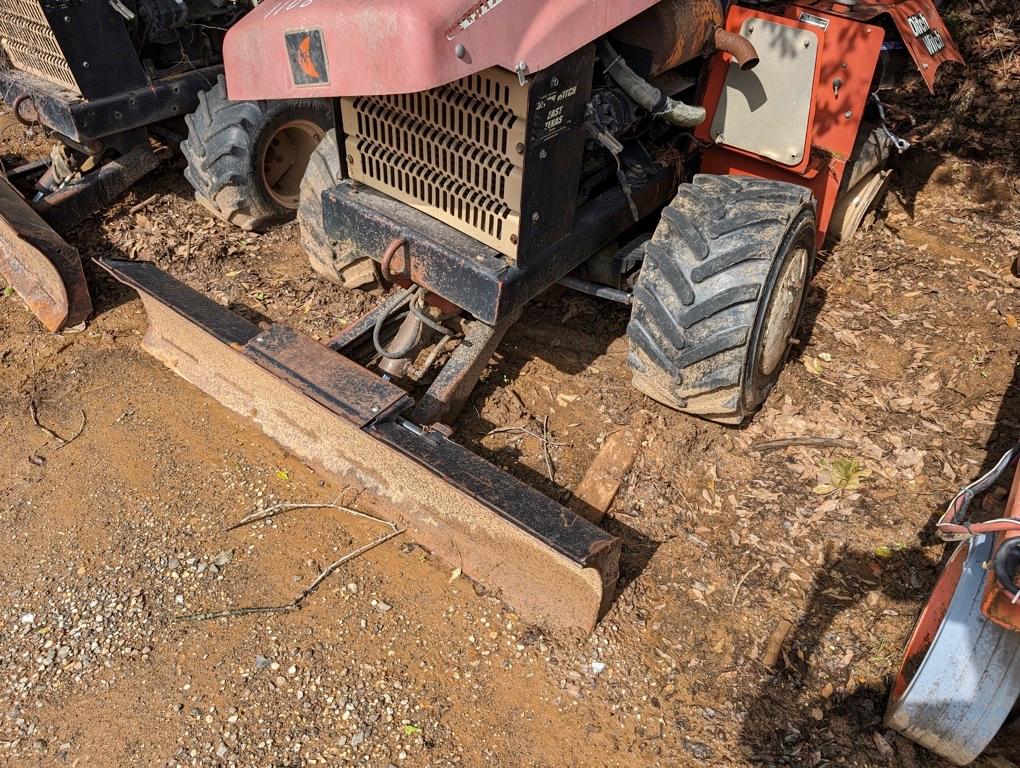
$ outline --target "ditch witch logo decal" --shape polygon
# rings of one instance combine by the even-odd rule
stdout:
[[[945,48],[945,43],[939,31],[931,27],[927,19],[923,13],[917,13],[907,18],[907,23],[916,38],[921,41],[930,55],[934,56],[940,52]]]
[[[285,33],[288,56],[295,85],[302,86],[325,84],[329,82],[327,61],[321,31],[317,29]]]

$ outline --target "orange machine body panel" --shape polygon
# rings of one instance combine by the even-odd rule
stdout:
[[[846,166],[856,141],[884,38],[883,28],[817,9],[791,5],[782,17],[739,6],[732,6],[727,15],[725,28],[736,33],[748,18],[758,18],[812,32],[819,38],[814,97],[807,128],[805,159],[797,166],[789,167],[753,153],[719,144],[705,151],[702,166],[703,173],[747,175],[796,183],[811,189],[817,201],[818,245],[823,243]],[[710,65],[705,87],[706,120],[697,130],[698,139],[711,142],[709,131],[730,64],[729,54],[717,54]]]
[[[982,605],[982,611],[993,622],[1008,629],[1020,632],[1020,604],[1014,604],[1010,595],[1000,585],[993,570],[989,571],[988,584]],[[1020,468],[1015,474],[1006,506],[1005,516],[1011,518],[1020,518]],[[1020,530],[998,533],[995,552],[1007,540],[1020,537]]]

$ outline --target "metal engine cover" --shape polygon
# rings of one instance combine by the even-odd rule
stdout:
[[[575,218],[585,139],[585,108],[590,96],[594,64],[594,46],[587,46],[523,82],[513,73],[496,67],[426,91],[407,94],[342,98],[341,120],[346,178],[377,190],[440,221],[503,255],[511,263],[523,264],[570,231]]]
[[[0,69],[12,69],[28,73],[57,86],[70,97],[95,99],[142,87],[149,84],[122,17],[107,3],[69,3],[50,0],[0,0],[0,45],[8,62],[0,62]]]
[[[342,108],[349,176],[441,220],[506,255],[516,255],[520,232],[525,147],[530,84],[522,86],[514,74],[498,69],[492,69],[427,92],[389,96],[343,98]]]

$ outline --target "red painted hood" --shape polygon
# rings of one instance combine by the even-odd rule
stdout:
[[[230,99],[274,99],[421,92],[497,65],[512,71],[523,62],[531,74],[545,68],[655,4],[658,0],[265,0],[229,31],[223,51]]]

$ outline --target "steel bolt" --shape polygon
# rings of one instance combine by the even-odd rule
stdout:
[[[462,44],[458,44],[455,48],[455,56],[459,59],[463,59],[466,54],[466,47]]]
[[[848,119],[852,118],[853,114],[852,111],[847,110],[844,114],[844,118]]]
[[[810,40],[806,38],[803,42],[803,46],[805,49],[810,47]]]
[[[548,154],[547,150],[543,149],[541,150],[540,151],[539,156],[542,160],[543,159],[547,158]]]
[[[532,221],[535,222],[539,221],[540,217],[540,216],[538,212],[534,212],[531,217]]]
[[[522,154],[523,155],[525,151],[525,145],[522,143],[518,143],[515,148],[518,154]]]

